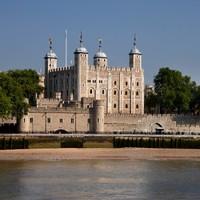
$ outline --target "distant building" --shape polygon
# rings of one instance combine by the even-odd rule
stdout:
[[[130,132],[142,132],[164,131],[181,132],[200,132],[200,121],[198,117],[193,116],[171,115],[148,115],[144,114],[144,92],[146,96],[154,92],[153,86],[147,86],[144,90],[144,73],[142,67],[142,54],[136,47],[136,39],[134,39],[134,43],[129,55],[129,67],[110,67],[108,63],[108,57],[102,50],[102,44],[99,40],[99,49],[93,57],[94,61],[93,65],[88,63],[88,51],[83,45],[82,35],[81,34],[80,45],[74,52],[74,66],[57,67],[57,62],[58,58],[52,48],[52,43],[50,40],[50,49],[45,58],[45,76],[40,78],[40,84],[45,87],[44,96],[40,95],[37,100],[37,106],[30,108],[27,114],[22,117],[20,124],[20,132],[41,132],[45,133],[52,132]],[[154,113],[155,110],[150,110],[150,113]]]
[[[58,58],[52,48],[52,42],[50,45],[50,49],[45,58],[45,98],[59,98],[65,101],[75,101],[80,102],[82,98],[87,98],[91,100],[90,102],[94,100],[104,100],[105,113],[119,113],[144,114],[144,74],[142,66],[142,54],[136,47],[136,39],[135,37],[133,47],[130,51],[129,56],[129,67],[111,67],[108,63],[108,58],[105,52],[102,51],[102,43],[100,39],[99,43],[99,47],[93,58],[93,64],[88,64],[88,57],[89,55],[87,50],[83,45],[82,34],[80,40],[80,46],[74,50],[74,66],[57,67],[57,62]]]

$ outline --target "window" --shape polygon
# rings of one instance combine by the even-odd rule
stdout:
[[[116,89],[115,91],[114,89],[114,95],[118,94],[117,93]]]
[[[102,92],[103,96],[105,93],[105,91],[103,89]]]
[[[48,118],[47,121],[49,123],[51,123],[51,118]]]
[[[116,83],[118,82],[114,81],[114,85],[118,84]]]
[[[125,85],[128,86],[128,82],[126,80]]]
[[[91,83],[91,80],[87,80],[88,83]]]
[[[125,95],[128,95],[128,91],[125,91]]]
[[[63,124],[63,119],[62,118],[59,120],[61,124],[62,122]]]
[[[115,108],[118,106],[115,104],[112,106]]]
[[[71,122],[73,125],[74,121],[74,118],[71,118]]]
[[[128,108],[128,104],[125,104],[125,108]]]
[[[90,94],[94,93],[93,92],[92,88],[91,90],[90,88]]]
[[[136,92],[136,96],[139,96],[139,92],[137,90]]]
[[[139,105],[137,103],[136,108],[137,109],[139,109]]]
[[[103,83],[103,80],[99,80],[99,83]]]
[[[96,80],[91,81],[94,83],[96,83]]]
[[[137,82],[136,85],[139,86],[139,82]]]
[[[33,118],[30,118],[30,123],[33,123]]]
[[[90,120],[91,121],[89,117],[88,119],[88,124],[90,124]]]

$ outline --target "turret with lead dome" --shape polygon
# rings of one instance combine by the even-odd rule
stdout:
[[[106,53],[105,54],[102,50],[102,39],[97,40],[99,41],[99,43],[98,50],[94,56],[94,65],[97,67],[107,67],[108,65],[108,59]]]

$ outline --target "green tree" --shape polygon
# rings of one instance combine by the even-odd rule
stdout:
[[[145,97],[145,109],[147,113],[149,113],[153,114],[157,112],[156,107],[157,109],[158,102],[157,98],[158,98],[156,94],[155,93],[151,93],[146,96]]]
[[[192,89],[192,98],[190,103],[190,107],[191,111],[193,114],[198,114],[199,116],[200,112],[200,86],[196,86],[196,85],[194,82]]]
[[[3,91],[2,90],[1,88],[0,91],[0,116],[4,118],[9,117],[7,116],[11,115],[12,111],[11,101],[9,97],[5,95]]]
[[[0,106],[1,107],[0,110],[2,110],[1,116],[5,117],[6,116],[10,115],[15,116],[18,121],[27,110],[28,106],[25,102],[24,100],[23,91],[21,87],[8,73],[3,72],[1,73],[0,74],[0,83],[1,99],[3,100]]]
[[[160,108],[160,112],[163,113],[182,113],[189,112],[190,110],[190,102],[192,97],[192,93],[193,83],[188,76],[183,76],[181,72],[176,70],[172,70],[168,68],[161,68],[158,73],[154,78],[155,90]]]
[[[31,69],[26,69],[24,70],[12,70],[8,71],[8,75],[12,77],[20,86],[22,90],[23,94],[23,96],[29,100],[29,104],[32,106],[34,106],[36,103],[36,93],[39,94],[40,94],[43,88],[39,85],[39,76],[36,71],[35,71]]]

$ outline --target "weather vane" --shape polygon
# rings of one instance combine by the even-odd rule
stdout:
[[[101,51],[102,43],[102,39],[100,38],[98,39],[99,47],[99,53]]]
[[[52,49],[52,38],[49,38],[49,47],[51,51]]]
[[[83,37],[82,32],[81,30],[80,39],[80,47],[84,46],[83,45]]]
[[[136,47],[136,33],[134,33],[134,43],[133,44],[135,49]]]

